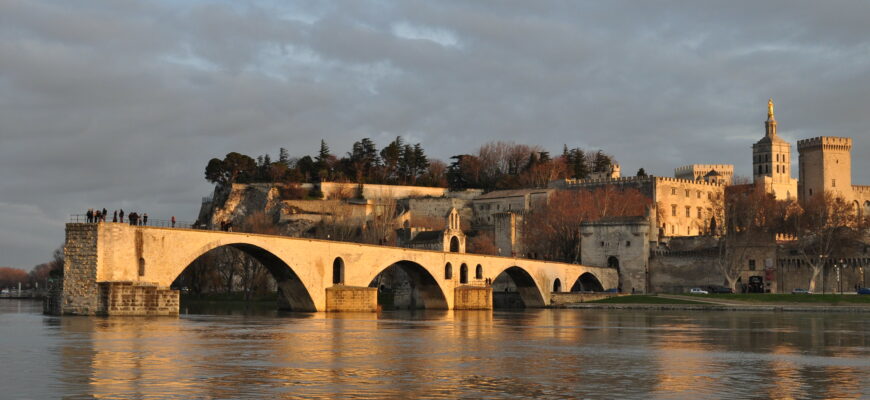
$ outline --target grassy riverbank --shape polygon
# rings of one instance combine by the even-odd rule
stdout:
[[[612,297],[588,302],[586,303],[609,304],[704,304],[704,303],[695,301],[678,299],[665,298],[652,295],[632,295],[628,296],[622,296]]]
[[[845,304],[870,305],[870,296],[866,295],[844,294],[740,294],[711,294],[707,295],[682,295],[682,296],[714,301],[719,300],[730,302],[741,302],[759,304],[811,304],[830,305]]]

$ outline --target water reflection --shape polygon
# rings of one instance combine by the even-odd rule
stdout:
[[[867,336],[870,320],[867,314],[649,312],[601,310],[454,311],[400,311],[377,314],[296,314],[262,310],[192,313],[176,318],[118,318],[44,317],[36,306],[0,302],[0,359],[4,360],[0,382],[3,388],[17,388],[17,398],[95,397],[100,398],[166,398],[419,397],[438,398],[475,397],[710,398],[724,397],[777,398],[858,398],[870,395],[870,348]]]

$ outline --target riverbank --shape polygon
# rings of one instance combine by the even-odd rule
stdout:
[[[764,295],[669,295],[662,294],[658,295],[637,295],[616,297],[583,303],[575,303],[558,306],[552,308],[589,309],[652,310],[722,311],[825,312],[870,312],[870,298],[854,295]]]

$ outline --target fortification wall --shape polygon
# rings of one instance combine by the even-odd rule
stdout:
[[[367,199],[384,198],[391,198],[395,199],[417,197],[444,197],[448,192],[448,188],[391,185],[363,184],[363,197]],[[342,198],[347,198],[355,195],[358,189],[359,185],[356,183],[321,182],[320,187],[325,199]]]
[[[658,293],[685,293],[692,287],[715,286],[721,286],[724,282],[722,275],[716,266],[716,253],[694,252],[675,254],[661,254],[651,255],[649,262],[650,280],[651,291]]]

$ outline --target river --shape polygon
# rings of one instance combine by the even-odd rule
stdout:
[[[377,314],[293,314],[269,310],[247,311],[188,309],[178,318],[115,317],[103,318],[43,316],[38,302],[23,300],[1,300],[0,309],[0,399],[101,398],[137,399],[152,398],[469,398],[870,398],[870,313],[707,312],[614,310],[442,311],[388,312]]]

